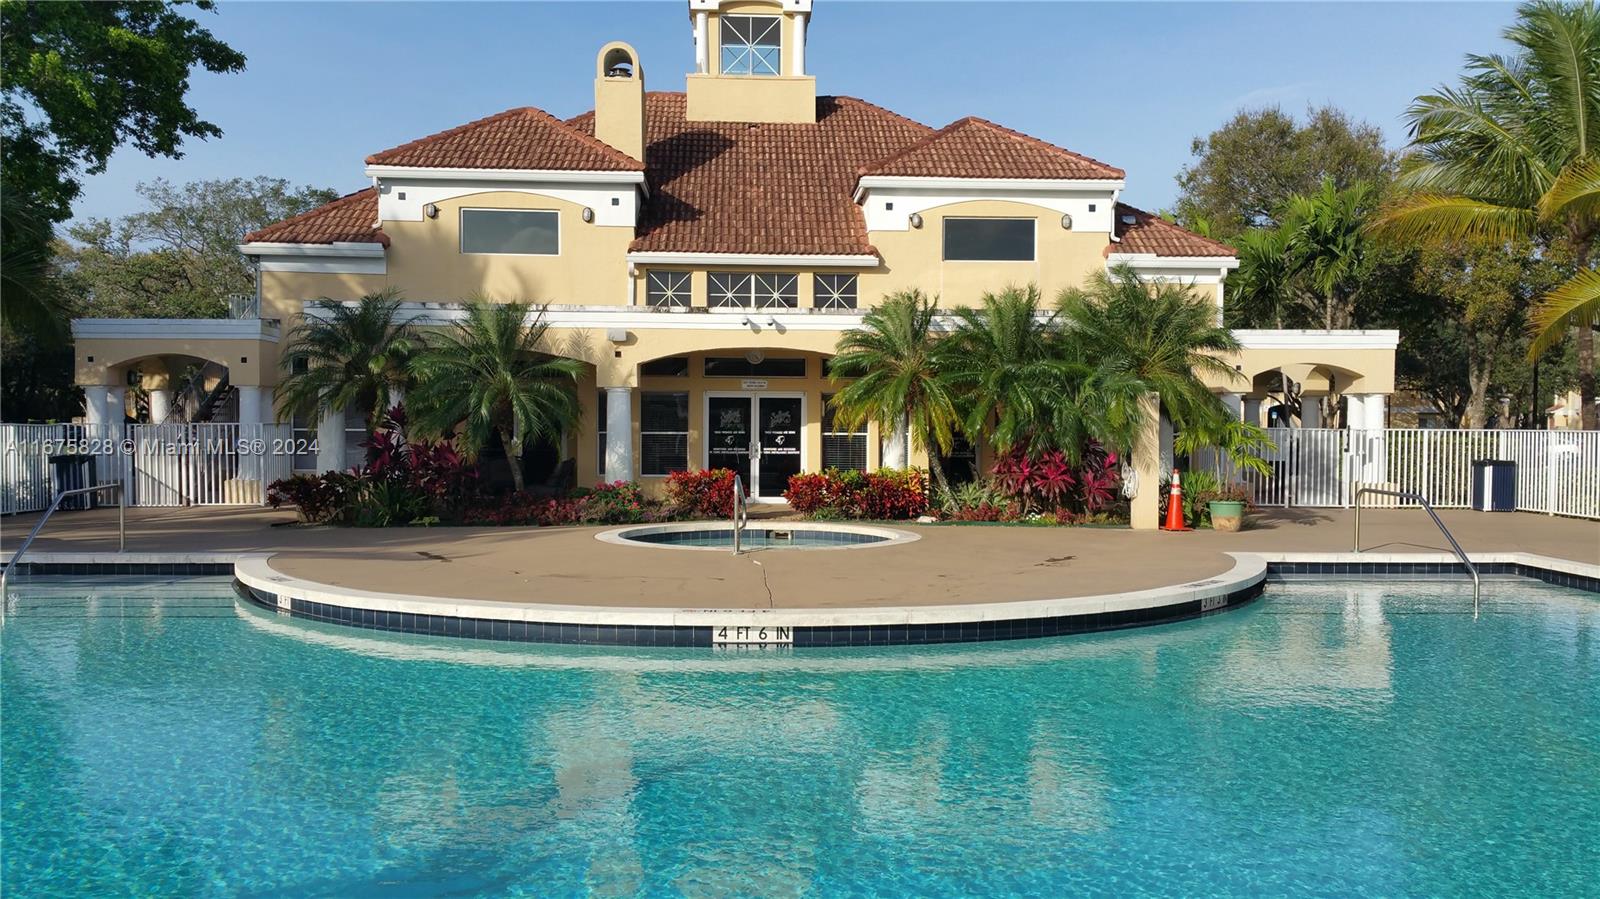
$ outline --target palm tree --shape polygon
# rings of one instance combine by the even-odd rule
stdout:
[[[548,328],[543,309],[520,303],[494,303],[479,299],[466,305],[464,317],[417,356],[412,367],[419,379],[411,401],[414,422],[423,429],[445,434],[462,425],[461,448],[473,458],[497,434],[507,453],[516,491],[525,489],[521,460],[527,440],[555,439],[577,422],[581,413],[575,384],[584,367],[581,362],[551,356],[540,347]]]
[[[1600,11],[1592,1],[1580,3],[1533,2],[1518,8],[1517,22],[1503,33],[1517,49],[1510,57],[1470,55],[1460,86],[1417,98],[1408,112],[1415,151],[1403,162],[1398,184],[1407,192],[1382,213],[1374,227],[1401,240],[1483,238],[1501,242],[1532,238],[1563,242],[1575,258],[1577,274],[1541,298],[1530,318],[1535,337],[1529,352],[1534,358],[1553,347],[1569,329],[1576,331],[1583,428],[1596,429],[1594,324],[1600,316],[1600,276],[1590,259],[1600,228]]]
[[[302,414],[317,418],[343,414],[346,409],[362,409],[370,430],[409,382],[408,361],[424,345],[413,317],[402,315],[399,290],[392,288],[363,296],[354,305],[326,299],[311,304],[299,325],[294,329],[280,363],[285,375],[278,390],[279,417]]]
[[[942,490],[948,491],[948,483],[938,456],[951,451],[959,417],[955,394],[943,375],[939,339],[934,335],[938,304],[917,290],[893,293],[864,314],[861,326],[841,336],[829,373],[835,384],[852,378],[832,397],[839,425],[853,429],[871,421],[885,429],[907,427],[913,443],[927,452],[933,477]]]
[[[1145,282],[1128,266],[1119,266],[1111,273],[1095,272],[1086,289],[1064,289],[1059,301],[1063,323],[1085,359],[1094,361],[1101,384],[1126,390],[1131,382],[1142,384],[1144,390],[1158,393],[1171,418],[1181,427],[1206,424],[1225,412],[1221,403],[1200,377],[1205,373],[1227,382],[1238,375],[1221,357],[1239,350],[1239,344],[1231,332],[1217,323],[1216,306],[1195,294],[1185,285],[1168,282]]]
[[[1369,237],[1364,229],[1377,192],[1369,182],[1359,181],[1342,190],[1336,188],[1331,178],[1324,178],[1318,193],[1292,196],[1285,205],[1282,239],[1292,271],[1304,279],[1312,294],[1311,310],[1324,329],[1347,329],[1353,326],[1356,292],[1369,263]]]
[[[954,309],[955,329],[942,349],[944,378],[960,398],[958,405],[964,413],[961,429],[970,436],[986,432],[996,449],[1003,453],[1021,445],[1031,448],[1049,440],[1051,413],[1047,385],[1055,385],[1070,376],[1064,356],[1055,311],[1041,311],[1042,300],[1036,286],[1009,287],[997,294],[984,293],[981,306]]]
[[[1033,285],[984,294],[981,307],[954,309],[955,331],[940,347],[941,369],[963,412],[962,430],[969,435],[986,433],[995,449],[1003,454],[1019,448],[1029,451],[1060,450],[1076,461],[1091,439],[1123,453],[1130,448],[1139,416],[1139,399],[1146,390],[1136,380],[1099,369],[1060,326],[1059,311],[1045,308],[1037,286]]]

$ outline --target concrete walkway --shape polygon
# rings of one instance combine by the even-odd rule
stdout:
[[[895,546],[822,552],[765,549],[741,556],[653,547],[612,546],[593,539],[602,528],[309,528],[293,526],[294,513],[251,509],[130,509],[128,552],[275,552],[273,566],[286,574],[336,586],[407,594],[568,604],[704,608],[868,607],[987,602],[1079,596],[1152,588],[1215,576],[1232,567],[1227,551],[1349,552],[1352,540],[1351,512],[1343,510],[1269,510],[1248,530],[1239,534],[1137,532],[1119,529],[997,526],[895,525],[922,536],[917,542]],[[1481,513],[1450,509],[1440,514],[1468,552],[1523,551],[1600,565],[1600,523],[1522,513]],[[1363,551],[1445,553],[1447,544],[1421,510],[1368,510],[1363,513]],[[115,511],[58,513],[29,553],[114,551],[116,544]],[[34,523],[32,515],[0,519],[0,551],[13,550]]]

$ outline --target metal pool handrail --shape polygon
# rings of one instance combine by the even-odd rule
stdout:
[[[1449,543],[1455,554],[1471,575],[1474,585],[1474,618],[1478,616],[1481,591],[1481,584],[1478,570],[1437,514],[1431,504],[1425,497],[1418,493],[1361,486],[1357,483],[1354,498],[1354,547],[1353,552],[1358,554],[1362,551],[1360,544],[1361,498],[1368,494],[1385,495],[1416,502],[1426,511]]]
[[[108,483],[86,487],[69,489],[59,493],[3,569],[0,569],[0,596],[3,596],[5,582],[50,517],[59,507],[63,499],[70,496],[90,494],[107,490],[112,491],[117,498],[119,538],[118,553],[125,551],[125,514],[124,485],[120,483]]]
[[[741,534],[748,521],[748,511],[741,478],[736,473],[732,485],[733,495],[732,534],[733,554],[738,555],[741,551]]]

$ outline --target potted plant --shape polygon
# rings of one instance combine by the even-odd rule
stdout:
[[[1249,502],[1248,487],[1235,476],[1245,470],[1264,475],[1271,474],[1270,465],[1261,454],[1277,449],[1260,426],[1221,415],[1217,421],[1186,429],[1175,438],[1174,447],[1177,452],[1191,454],[1203,449],[1210,449],[1211,470],[1191,472],[1190,478],[1201,475],[1194,491],[1184,491],[1192,497],[1190,508],[1196,511],[1203,507],[1213,529],[1225,532],[1235,532],[1241,529],[1245,510]],[[1201,515],[1191,514],[1198,525]]]

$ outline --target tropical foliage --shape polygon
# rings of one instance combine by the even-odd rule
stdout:
[[[1116,500],[1118,458],[1130,452],[1141,429],[1149,424],[1146,397],[1154,392],[1178,427],[1200,433],[1224,434],[1227,412],[1206,381],[1228,384],[1236,375],[1223,357],[1239,348],[1231,333],[1218,323],[1216,306],[1180,283],[1150,282],[1124,267],[1095,277],[1085,289],[1064,291],[1053,308],[1045,306],[1036,287],[1015,287],[984,295],[979,306],[953,309],[941,322],[934,303],[916,294],[890,298],[884,316],[866,315],[862,329],[844,336],[832,371],[835,378],[856,377],[833,397],[841,419],[894,421],[901,415],[923,424],[923,446],[948,446],[957,432],[988,443],[1000,459],[988,482],[964,503],[945,480],[935,452],[930,454],[941,505],[960,517],[994,520],[1037,514],[1082,516],[1099,513]],[[802,476],[791,482],[790,501],[827,509],[826,492],[833,482]],[[949,429],[949,438],[932,431],[934,422]],[[1239,430],[1261,429],[1238,422]]]
[[[927,511],[926,483],[920,471],[883,469],[875,472],[830,469],[822,472],[793,475],[789,481],[784,497],[796,512],[814,518],[831,519],[899,520],[915,518]]]
[[[871,420],[886,432],[906,426],[914,446],[927,451],[934,479],[943,488],[949,487],[938,457],[951,451],[960,416],[956,395],[945,374],[935,327],[938,320],[937,302],[916,290],[892,294],[864,314],[862,325],[841,337],[829,371],[835,382],[848,379],[834,396],[837,425],[853,431]]]
[[[1460,84],[1419,97],[1408,112],[1414,148],[1403,164],[1398,182],[1403,191],[1375,222],[1379,232],[1401,239],[1527,241],[1560,245],[1572,255],[1574,274],[1544,295],[1532,313],[1532,355],[1549,351],[1573,328],[1577,334],[1578,377],[1585,429],[1600,426],[1596,419],[1593,327],[1600,318],[1600,275],[1591,256],[1600,228],[1600,9],[1592,2],[1560,3],[1540,1],[1522,5],[1504,36],[1515,48],[1511,55],[1470,55]]]
[[[1096,272],[1086,289],[1065,290],[1061,299],[1062,321],[1083,359],[1095,361],[1097,384],[1120,401],[1106,404],[1106,411],[1120,421],[1136,420],[1138,406],[1127,402],[1136,391],[1157,393],[1171,418],[1181,428],[1197,426],[1225,414],[1219,399],[1206,384],[1206,375],[1219,384],[1231,384],[1238,375],[1223,357],[1239,350],[1238,340],[1219,321],[1216,305],[1201,298],[1185,285],[1171,282],[1147,282],[1125,266],[1110,274]],[[1128,452],[1132,444],[1124,440],[1101,440],[1114,450]]]
[[[495,435],[506,450],[516,491],[524,490],[523,451],[529,441],[555,440],[576,424],[581,413],[575,386],[583,367],[578,361],[551,356],[541,345],[548,328],[543,311],[522,303],[499,303],[477,300],[467,304],[462,318],[417,354],[410,367],[418,379],[411,404],[417,424],[426,431],[445,432],[460,428],[459,446],[474,459]]]
[[[413,318],[402,314],[399,291],[390,289],[364,296],[352,305],[325,299],[309,305],[302,320],[291,333],[280,363],[284,373],[278,389],[279,417],[301,414],[315,419],[342,414],[347,409],[362,410],[370,431],[374,429],[410,381],[409,364],[423,344]]]

